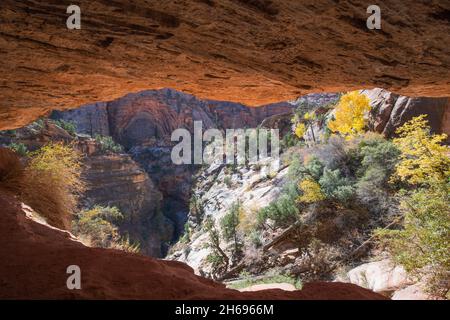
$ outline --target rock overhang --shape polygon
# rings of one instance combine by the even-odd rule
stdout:
[[[266,1],[217,0],[205,1],[151,2],[141,0],[128,1],[82,0],[77,2],[81,9],[81,30],[67,30],[66,25],[68,1],[22,1],[4,0],[0,9],[1,81],[0,130],[21,127],[53,109],[69,109],[91,102],[112,100],[130,92],[169,87],[193,94],[201,98],[236,101],[255,106],[278,101],[290,100],[310,92],[334,92],[365,88],[382,87],[407,96],[446,96],[450,94],[449,4],[443,2],[386,0],[381,4],[382,30],[368,30],[365,25],[368,4],[364,1],[346,1],[310,0],[298,2],[278,0]]]

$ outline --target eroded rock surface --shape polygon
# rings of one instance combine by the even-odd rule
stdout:
[[[0,206],[2,210],[0,217],[0,254],[2,258],[0,265],[1,284],[0,289],[0,298],[5,299],[385,299],[378,294],[352,284],[318,282],[305,285],[302,291],[287,292],[276,290],[243,293],[228,289],[223,285],[201,277],[195,276],[191,268],[182,263],[171,261],[162,261],[139,255],[111,249],[88,248],[74,239],[68,232],[50,227],[45,223],[37,221],[12,195],[0,191]],[[78,265],[82,271],[82,290],[69,290],[66,286],[67,275],[66,270],[69,265]]]
[[[423,114],[427,115],[427,119],[431,128],[434,133],[445,133],[450,134],[450,98],[446,97],[439,98],[419,97],[416,98],[412,97],[401,96],[379,88],[371,90],[363,90],[363,93],[367,95],[371,102],[370,123],[371,129],[384,135],[389,138],[394,136],[396,129],[406,122],[417,116]]]
[[[18,128],[56,108],[67,109],[95,101],[109,101],[130,92],[170,87],[204,98],[242,102],[253,106],[293,99],[305,93],[322,91],[333,92],[364,88],[381,87],[409,96],[447,96],[450,91],[449,3],[444,1],[431,2],[426,0],[401,2],[394,0],[387,0],[380,4],[382,15],[382,30],[368,30],[366,24],[368,3],[362,0],[350,1],[311,0],[294,2],[286,0],[257,0],[248,2],[239,0],[181,1],[172,2],[135,0],[131,1],[82,0],[77,2],[81,8],[81,30],[67,30],[66,25],[68,1],[4,0],[0,9],[1,85],[0,129]]]
[[[84,164],[83,177],[87,183],[87,190],[84,196],[87,208],[95,205],[112,206],[119,208],[124,215],[124,220],[120,224],[121,233],[129,235],[130,239],[140,244],[140,253],[159,258],[165,254],[164,243],[169,243],[172,239],[174,231],[173,226],[163,215],[160,208],[162,196],[146,172],[127,154],[94,154],[85,158]]]

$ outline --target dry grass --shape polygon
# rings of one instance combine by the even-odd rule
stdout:
[[[15,194],[24,202],[45,218],[50,225],[70,231],[72,216],[76,209],[78,200],[78,196],[84,189],[84,185],[80,177],[81,173],[80,155],[73,147],[61,144],[49,144],[32,154],[26,166],[22,165],[20,159],[15,153],[8,149],[0,148],[0,188],[7,190]]]

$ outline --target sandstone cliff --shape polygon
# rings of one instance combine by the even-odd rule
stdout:
[[[426,114],[430,126],[433,132],[438,133],[445,133],[450,136],[450,98],[446,97],[440,98],[418,97],[417,98],[401,96],[382,89],[362,90],[362,92],[368,96],[371,102],[370,103],[372,108],[370,113],[369,124],[372,130],[381,133],[387,137],[394,137],[396,129],[406,122],[419,115]]]
[[[95,205],[110,206],[115,206],[121,210],[125,218],[120,225],[121,233],[129,236],[132,241],[138,242],[142,253],[150,256],[159,257],[163,256],[165,251],[164,244],[172,241],[174,231],[172,224],[163,216],[160,208],[162,196],[145,171],[127,154],[108,154],[106,155],[91,155],[85,158],[83,177],[87,183],[87,190],[84,196],[84,205],[89,208]]]

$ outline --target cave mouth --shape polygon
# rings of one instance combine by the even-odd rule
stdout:
[[[127,218],[120,226],[121,232],[132,240],[144,244],[142,250],[144,254],[161,258],[166,257],[171,249],[186,233],[186,226],[190,219],[197,219],[188,215],[194,208],[198,190],[193,189],[199,179],[198,174],[204,171],[204,165],[175,165],[171,157],[171,150],[175,144],[171,139],[172,132],[179,128],[186,128],[192,131],[194,121],[202,121],[204,129],[217,128],[223,131],[228,129],[275,128],[279,130],[282,147],[287,147],[294,136],[292,120],[299,105],[314,111],[321,122],[339,100],[341,93],[318,93],[301,96],[294,100],[274,103],[258,107],[249,107],[243,104],[226,101],[206,100],[172,89],[167,89],[149,90],[129,94],[113,101],[89,104],[70,110],[52,112],[48,118],[40,119],[26,127],[17,130],[17,139],[13,139],[12,131],[3,131],[0,137],[0,144],[5,145],[13,143],[23,144],[32,151],[51,141],[68,141],[77,139],[86,158],[87,169],[84,176],[92,186],[83,199],[85,209],[94,205],[117,206]],[[445,106],[449,98],[406,98],[382,89],[361,90],[375,103],[370,115],[373,119],[369,128],[390,137],[394,135],[395,128],[409,119],[422,113],[428,114],[431,126],[437,132],[445,132],[449,130],[448,111]],[[304,132],[305,139],[316,141],[315,124]]]
[[[363,109],[364,130],[379,135],[376,141],[390,141],[398,128],[415,117],[425,114],[432,133],[450,133],[450,98],[405,97],[379,88],[343,93],[313,93],[291,100],[255,107],[227,101],[206,100],[172,89],[150,90],[129,94],[113,101],[89,104],[72,110],[57,111],[22,128],[0,132],[0,145],[12,148],[24,147],[26,151],[36,151],[46,144],[61,142],[74,145],[83,155],[83,177],[88,183],[88,187],[80,202],[80,212],[88,211],[98,206],[105,208],[117,207],[123,216],[123,220],[111,222],[114,231],[129,242],[125,250],[136,250],[146,256],[183,262],[192,267],[197,274],[222,282],[229,288],[245,291],[276,289],[291,291],[301,288],[303,282],[283,273],[274,275],[267,261],[292,272],[299,271],[289,266],[302,257],[299,252],[303,242],[293,230],[297,230],[297,221],[282,227],[274,220],[263,220],[264,231],[239,231],[244,240],[239,244],[243,249],[234,249],[224,240],[226,217],[235,211],[238,217],[250,225],[255,225],[264,210],[288,210],[286,204],[278,201],[289,199],[297,203],[301,195],[294,201],[287,192],[292,161],[286,158],[295,154],[299,156],[305,151],[330,153],[331,159],[344,150],[346,139],[328,144],[331,135],[329,123],[336,120],[337,111],[345,97],[354,95],[366,101],[368,109]],[[181,128],[194,134],[196,120],[203,124],[202,129],[219,129],[220,133],[232,129],[277,130],[282,163],[275,171],[266,162],[235,164],[174,164],[172,151],[177,142],[171,139],[172,132]],[[317,205],[322,214],[309,217],[317,225],[315,239],[322,245],[350,241],[344,234],[359,234],[358,240],[351,246],[358,246],[365,241],[366,225],[380,225],[381,218],[369,218],[377,206],[357,208],[340,204],[320,198],[324,203]],[[343,185],[342,192],[350,190],[345,183],[359,179],[347,156],[342,157],[343,164],[341,168],[334,163],[328,164],[334,182]],[[208,237],[212,238],[208,217],[212,217],[220,242],[219,247],[227,258],[226,266],[214,267]],[[334,281],[332,273],[320,276],[321,281]],[[309,280],[317,279],[307,269],[305,278]],[[240,206],[247,206],[255,216],[249,217],[247,212]],[[355,101],[346,112],[360,107]],[[301,181],[296,181],[297,190],[302,189]],[[316,182],[320,189],[324,175]],[[355,258],[357,265],[365,260]],[[255,253],[265,257],[262,262]],[[361,256],[370,256],[367,250]],[[270,143],[277,139],[272,135]],[[79,233],[79,237],[90,236]],[[250,140],[245,138],[246,147]]]

